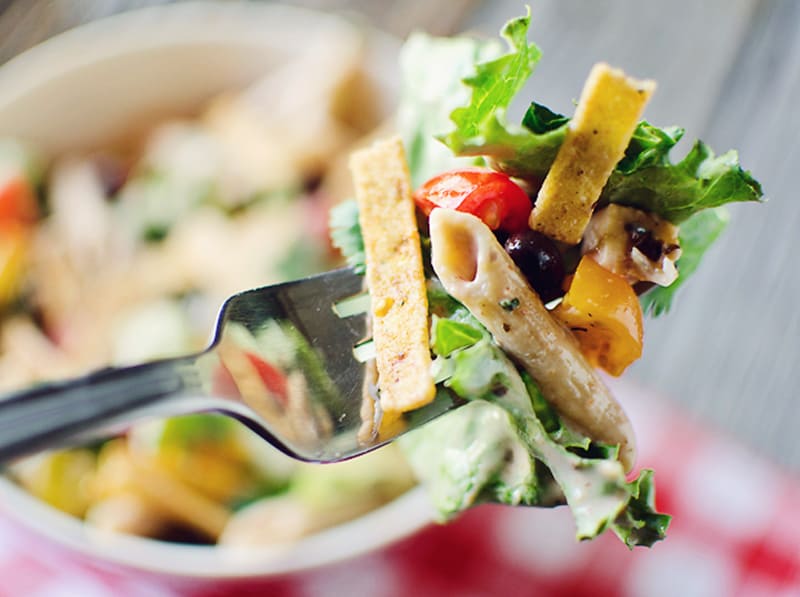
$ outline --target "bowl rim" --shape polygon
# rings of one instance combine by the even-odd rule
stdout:
[[[420,486],[416,486],[387,504],[360,517],[287,544],[259,547],[205,546],[162,542],[136,536],[96,529],[77,518],[56,509],[26,492],[9,479],[0,476],[0,513],[25,530],[54,542],[61,547],[98,561],[154,574],[195,579],[236,579],[296,573],[349,559],[385,547],[422,529],[434,520],[433,510],[425,490]],[[346,537],[351,535],[367,538],[359,541],[347,541]]]
[[[272,2],[268,3],[246,1],[229,3],[210,0],[189,0],[183,2],[135,8],[89,21],[56,34],[19,53],[0,65],[0,108],[39,86],[70,71],[74,71],[108,57],[170,46],[195,43],[199,41],[229,43],[233,41],[224,27],[192,27],[190,23],[209,25],[208,21],[231,19],[236,20],[246,35],[245,40],[255,39],[254,22],[270,19],[299,23],[306,19],[313,19],[318,26],[354,26],[369,32],[370,37],[380,43],[397,46],[400,42],[395,37],[358,20],[355,15],[344,16],[333,11],[324,11]],[[102,46],[102,54],[86,51],[86,39],[91,39],[96,48]],[[156,24],[156,28],[147,30],[147,36],[140,35],[141,27],[149,27]]]
[[[175,544],[95,529],[80,520],[53,508],[0,475],[0,514],[27,531],[99,562],[120,565],[126,568],[169,576],[197,579],[236,579],[288,574],[342,561],[384,547],[421,529],[435,518],[432,506],[422,488],[417,486],[386,505],[356,519],[330,528],[287,545],[245,549],[228,547]],[[161,46],[206,41],[225,43],[225,34],[210,28],[193,28],[192,23],[215,16],[238,20],[250,28],[253,22],[273,19],[297,23],[310,19],[324,26],[346,24],[367,32],[370,42],[376,44],[379,55],[396,54],[400,41],[386,33],[334,13],[272,3],[194,1],[146,7],[105,17],[58,34],[21,53],[0,66],[0,111],[43,84],[91,64],[97,54],[85,52],[87,39],[104,49],[103,57],[154,49]],[[155,22],[164,29],[148,30],[148,36],[134,35],[144,26]],[[395,85],[387,73],[377,72],[378,80],[390,89]],[[360,541],[346,540],[350,536],[360,536]]]

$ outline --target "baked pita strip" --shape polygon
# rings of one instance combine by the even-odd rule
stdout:
[[[428,306],[419,235],[411,189],[411,182],[403,146],[399,136],[375,143],[353,154],[350,161],[366,257],[366,279],[371,298],[372,331],[375,344],[381,408],[385,413],[410,411],[431,402],[435,395],[435,386],[430,374],[431,359],[429,344]]]
[[[570,122],[565,138],[539,192],[529,219],[529,227],[568,244],[577,244],[581,239],[603,188],[615,166],[621,159],[649,98],[655,89],[655,82],[648,80],[641,81],[626,76],[621,70],[612,68],[607,64],[598,62],[592,69],[586,81],[573,118]]]
[[[566,418],[593,439],[620,446],[620,459],[626,470],[630,470],[635,460],[635,438],[628,417],[581,353],[574,337],[552,317],[488,227],[472,215],[445,209],[432,211],[429,221],[433,268],[447,292],[463,304],[490,331],[498,345],[518,362],[536,381],[547,400]],[[510,311],[500,305],[511,303],[518,305]]]

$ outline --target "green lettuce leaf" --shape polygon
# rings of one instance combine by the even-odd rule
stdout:
[[[681,224],[679,231],[679,237],[681,248],[681,255],[676,264],[680,273],[679,277],[668,287],[656,287],[640,296],[640,301],[644,312],[653,317],[661,315],[669,311],[677,292],[698,267],[705,253],[725,229],[729,220],[728,210],[722,207],[700,211]]]
[[[631,163],[622,162],[627,171],[623,172],[619,167],[613,172],[601,194],[600,203],[614,202],[657,214],[674,223],[681,223],[700,210],[718,207],[731,202],[760,201],[763,193],[760,185],[751,174],[740,167],[737,153],[733,150],[716,157],[711,149],[701,141],[697,141],[686,157],[676,164],[669,162],[666,151],[662,156],[661,163],[649,164],[647,159],[638,158]],[[637,168],[636,162],[642,162]]]
[[[450,319],[444,319],[434,315],[432,319],[431,332],[431,345],[434,351],[437,355],[448,356],[457,349],[466,347],[472,345],[483,337],[483,333],[471,325]]]
[[[528,375],[520,373],[498,346],[478,328],[471,334],[463,332],[469,324],[463,321],[453,327],[464,345],[445,356],[440,353],[436,359],[450,364],[439,369],[448,373],[440,385],[471,403],[400,439],[415,472],[431,489],[432,497],[442,519],[448,519],[460,511],[475,504],[490,501],[514,505],[551,506],[567,503],[574,515],[578,539],[590,539],[611,527],[628,546],[649,545],[664,536],[669,517],[654,511],[650,473],[631,482],[627,481],[615,447],[595,443],[565,426]]]
[[[532,378],[527,372],[521,371],[520,375],[525,385],[528,394],[531,400],[531,405],[537,418],[552,439],[565,447],[589,451],[591,447],[591,439],[576,432],[562,422],[555,409],[547,401],[541,391]],[[616,459],[616,455],[608,455]]]
[[[497,40],[481,41],[466,37],[435,38],[422,33],[413,33],[401,49],[400,64],[403,83],[397,117],[397,126],[405,145],[413,186],[419,186],[432,176],[455,167],[473,164],[474,160],[470,158],[458,158],[444,145],[435,140],[435,136],[450,128],[450,114],[457,108],[467,103],[470,95],[469,88],[461,81],[474,71],[474,65],[494,58],[502,54],[502,46]]]
[[[669,165],[669,160],[668,156],[670,151],[684,135],[684,129],[677,127],[670,127],[662,129],[651,125],[645,121],[641,121],[637,126],[626,149],[624,157],[617,165],[616,169],[626,175],[647,167]]]
[[[329,215],[329,226],[331,242],[342,254],[347,264],[360,274],[364,273],[366,269],[366,258],[363,238],[360,227],[358,206],[355,200],[347,200],[332,208]]]
[[[569,119],[533,102],[523,118],[522,127],[506,123],[506,114],[511,103],[532,73],[541,53],[536,46],[527,42],[529,16],[509,21],[502,33],[509,45],[509,53],[475,65],[475,74],[463,79],[471,91],[468,102],[450,113],[454,129],[439,137],[456,155],[483,158],[495,168],[515,177],[531,180],[541,180],[549,169],[565,136]],[[602,193],[600,201],[620,203],[653,212],[675,223],[680,223],[699,211],[732,202],[760,200],[763,194],[759,183],[739,165],[736,151],[731,151],[716,157],[711,149],[698,140],[686,157],[674,165],[669,158],[669,152],[684,134],[678,127],[659,128],[643,121],[637,127],[624,157],[616,167]]]
[[[508,422],[508,417],[502,409],[488,402],[475,401],[434,420],[419,429],[400,438],[400,444],[417,476],[423,481],[440,522],[447,521],[474,505],[487,502],[495,502],[513,505],[542,505],[548,492],[544,490],[546,479],[539,481],[536,465]],[[551,493],[561,496],[557,486]],[[509,461],[508,454],[514,454],[513,464]]]
[[[475,65],[473,73],[462,81],[471,91],[468,103],[452,111],[450,116],[454,129],[437,137],[457,156],[483,157],[489,159],[499,169],[513,175],[535,169],[543,173],[552,161],[563,138],[563,132],[547,130],[539,134],[532,134],[526,127],[510,125],[506,119],[506,113],[513,99],[522,88],[531,75],[541,56],[540,48],[526,40],[531,18],[529,14],[508,22],[501,32],[507,43],[510,51],[504,55]]]
[[[504,111],[528,79],[541,56],[541,52],[536,45],[528,42],[527,37],[530,20],[530,15],[507,22],[501,34],[508,44],[510,52],[498,58],[476,64],[474,74],[463,79],[464,84],[473,89],[468,105],[454,109],[450,116],[457,128],[447,139],[469,139],[477,137],[486,123],[491,120],[502,119]]]
[[[655,512],[655,488],[652,469],[645,469],[640,472],[639,477],[627,485],[631,496],[625,509],[613,522],[610,529],[630,548],[638,545],[649,547],[658,541],[664,538],[671,519],[669,515]]]

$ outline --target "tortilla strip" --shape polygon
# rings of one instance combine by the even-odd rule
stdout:
[[[476,216],[447,209],[437,209],[432,212],[429,220],[433,268],[448,293],[463,304],[490,331],[498,345],[527,371],[538,384],[545,397],[561,414],[595,440],[620,445],[620,459],[626,470],[630,470],[635,460],[635,439],[631,425],[625,413],[582,354],[574,337],[552,317],[491,231]],[[519,302],[512,311],[500,306],[514,299]]]
[[[603,188],[615,166],[622,158],[647,102],[655,89],[655,82],[648,80],[641,81],[626,76],[623,71],[611,68],[608,64],[598,63],[593,67],[585,84],[573,118],[570,122],[565,138],[539,192],[529,219],[530,228],[569,244],[579,244]]]
[[[435,386],[429,373],[431,364],[429,341],[428,306],[419,235],[411,189],[411,183],[403,145],[399,137],[392,137],[355,152],[350,160],[366,257],[366,279],[371,298],[372,329],[375,345],[381,408],[385,413],[410,411],[431,402],[435,395]]]

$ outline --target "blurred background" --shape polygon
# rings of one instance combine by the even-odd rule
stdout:
[[[600,59],[621,67],[636,77],[656,78],[659,87],[644,116],[658,126],[681,125],[687,132],[672,158],[677,161],[698,137],[719,153],[738,148],[742,165],[762,183],[768,201],[763,205],[734,205],[731,223],[667,315],[646,323],[645,355],[625,376],[663,400],[652,400],[635,389],[624,396],[642,437],[653,436],[646,462],[658,461],[660,490],[667,510],[688,515],[675,517],[675,537],[650,553],[636,552],[638,567],[628,595],[728,595],[719,579],[741,578],[724,562],[757,563],[775,578],[800,579],[800,558],[796,550],[800,519],[796,515],[783,527],[784,513],[796,512],[800,466],[800,391],[800,272],[794,243],[800,229],[800,204],[792,181],[800,159],[800,33],[800,4],[792,0],[681,0],[635,3],[624,0],[530,0],[533,38],[545,54],[525,95],[568,115],[592,64]],[[476,594],[513,593],[514,570],[535,570],[539,581],[580,562],[606,580],[631,568],[632,554],[607,540],[577,548],[566,513],[477,510],[446,530],[434,529],[383,554],[421,577],[431,576],[430,587],[439,586],[443,554],[457,544],[461,560],[455,567]],[[300,0],[286,3],[335,12],[375,25],[401,38],[417,28],[443,35],[466,30],[493,37],[508,18],[524,13],[526,3],[518,0]],[[96,19],[137,8],[170,3],[166,0],[0,0],[0,64],[55,34]],[[470,538],[501,537],[492,564],[508,566],[509,575],[473,576],[490,567],[477,546],[470,552]],[[779,594],[754,581],[736,594],[760,595]],[[327,594],[320,587],[330,579],[322,574],[309,577],[310,594]],[[697,439],[710,430],[732,441],[713,445]],[[375,558],[358,560],[354,565],[377,575]],[[710,544],[728,550],[721,560],[709,551]],[[601,552],[612,559],[592,566],[593,556]],[[696,533],[704,539],[684,550]],[[750,541],[740,551],[735,539]],[[364,585],[347,585],[355,595]],[[687,573],[668,577],[675,569]]]
[[[733,206],[733,221],[688,288],[681,292],[673,312],[647,324],[644,358],[630,370],[629,376],[686,408],[691,416],[738,437],[753,450],[796,472],[800,471],[800,409],[796,404],[800,374],[800,311],[795,305],[800,292],[800,268],[796,260],[795,240],[800,223],[800,208],[793,182],[798,156],[800,80],[800,5],[792,0],[723,0],[632,3],[621,0],[536,0],[530,3],[533,11],[533,36],[545,55],[529,89],[538,101],[568,114],[591,64],[603,58],[637,76],[656,78],[660,87],[644,115],[656,125],[682,125],[687,131],[674,159],[699,136],[719,153],[737,147],[743,164],[763,183],[768,204]],[[354,15],[402,37],[418,27],[441,35],[467,29],[494,36],[508,17],[525,11],[520,1],[434,0],[381,1],[356,0],[304,0],[290,3]],[[88,21],[133,8],[168,3],[164,0],[0,0],[0,63],[56,33]]]

